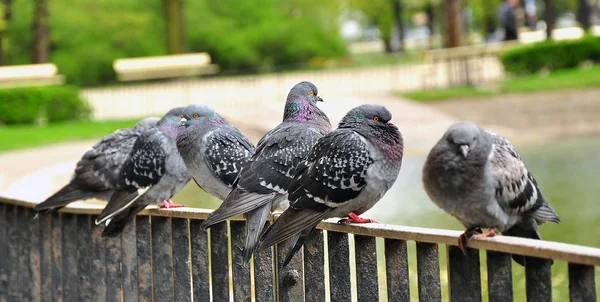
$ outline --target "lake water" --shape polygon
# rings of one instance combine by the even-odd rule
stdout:
[[[577,244],[600,248],[600,135],[559,138],[539,144],[519,145],[515,147],[530,170],[536,178],[546,198],[560,216],[562,222],[558,225],[550,223],[540,226],[540,234],[546,240]],[[399,179],[392,188],[377,205],[363,216],[391,224],[459,230],[464,229],[456,220],[439,209],[429,200],[423,189],[421,181],[421,170],[427,154],[405,157]],[[192,207],[215,208],[220,204],[219,200],[208,195],[196,187],[195,183],[191,183],[175,197],[175,201]],[[555,301],[568,301],[568,276],[566,263],[556,262],[553,268],[553,296]],[[524,290],[525,284],[523,268],[513,262],[515,293],[515,301],[524,301]],[[442,261],[442,282],[446,284],[445,261],[445,250],[440,249]],[[412,278],[416,276],[414,249],[409,250],[411,260],[411,270]],[[417,299],[415,287],[410,290],[412,298]],[[485,293],[487,286],[484,282],[481,286]],[[448,297],[444,287],[444,298]]]

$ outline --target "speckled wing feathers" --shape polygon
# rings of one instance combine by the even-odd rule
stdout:
[[[205,160],[207,164],[218,178],[228,186],[232,186],[237,178],[242,167],[252,155],[254,151],[253,145],[249,142],[247,138],[237,131],[228,131],[230,128],[224,127],[212,132],[207,139]]]
[[[141,138],[137,140],[129,157],[123,167],[122,174],[124,185],[139,188],[148,187],[157,184],[161,176],[165,173],[166,159],[167,155],[162,145],[163,136],[158,129],[150,129],[144,133]]]
[[[258,146],[255,154],[248,165],[247,170],[241,173],[238,186],[245,190],[261,194],[267,194],[273,192],[285,194],[294,176],[295,170],[299,163],[314,144],[322,135],[316,130],[308,126],[295,124],[289,124],[274,129],[269,135],[269,139],[264,141]]]
[[[540,221],[558,221],[558,216],[543,197],[535,179],[526,167],[512,145],[503,137],[492,134],[493,142],[493,148],[489,160],[491,167],[492,177],[495,181],[495,197],[507,213],[513,214],[526,213],[531,215]]]
[[[373,162],[366,147],[366,143],[360,135],[351,130],[342,129],[322,138],[315,146],[299,168],[297,180],[290,185],[290,194],[289,199],[295,209],[311,208],[323,211],[323,205],[329,208],[334,208],[357,197],[366,183],[366,171]]]

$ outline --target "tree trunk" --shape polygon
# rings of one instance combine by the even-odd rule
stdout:
[[[403,53],[404,49],[404,36],[403,15],[403,6],[401,2],[401,0],[392,0],[392,2],[394,10],[395,21],[399,44],[400,42],[398,51]]]
[[[169,54],[175,54],[184,53],[186,50],[186,43],[184,27],[183,6],[183,0],[162,0],[163,4],[163,9],[165,16],[165,33],[166,49]]]
[[[462,6],[461,0],[444,0],[444,4],[446,20],[447,47],[457,47],[461,45],[462,27]]]
[[[427,17],[427,27],[429,31],[429,39],[428,43],[429,45],[429,49],[433,49],[434,44],[433,37],[433,36],[435,32],[435,9],[433,4],[429,1],[426,6],[425,10]]]
[[[591,23],[591,9],[592,9],[591,5],[590,0],[579,0],[578,14],[578,18],[581,25],[584,31],[588,31],[590,29]]]
[[[7,62],[6,62],[4,54],[3,44],[8,24],[12,16],[12,0],[3,0],[2,3],[4,7],[4,13],[2,16],[2,20],[0,20],[0,66],[6,65]]]
[[[32,63],[43,63],[48,62],[50,43],[50,19],[48,7],[48,0],[35,0],[35,6],[32,31],[32,41],[33,45],[32,52]]]
[[[552,37],[552,31],[554,27],[557,17],[556,8],[555,4],[553,0],[544,0],[544,6],[545,4],[544,10],[543,17],[544,15],[544,20],[546,23],[546,30],[547,38],[545,39],[550,40]]]

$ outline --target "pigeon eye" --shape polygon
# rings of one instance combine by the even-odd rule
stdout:
[[[194,118],[198,118],[199,116],[196,112],[193,116]]]
[[[378,116],[374,116],[376,117],[373,117],[373,121],[378,122],[380,121],[380,118]]]
[[[309,93],[310,96],[314,96],[315,94],[313,90],[312,89]]]

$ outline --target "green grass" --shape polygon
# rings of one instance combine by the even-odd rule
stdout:
[[[600,87],[600,64],[589,68],[582,68],[567,70],[556,71],[545,75],[540,74],[520,77],[508,78],[501,82],[498,87],[491,89],[472,87],[456,87],[444,89],[438,89],[418,91],[397,94],[403,97],[421,102],[427,102],[444,100],[456,98],[485,97],[501,94],[510,93],[528,93],[555,90],[583,88],[596,87]]]
[[[139,119],[133,119],[131,120],[97,121],[81,121],[52,124],[45,126],[23,125],[25,126],[0,126],[0,152],[44,145],[68,141],[77,140],[100,138],[111,133],[120,128],[132,127]]]

